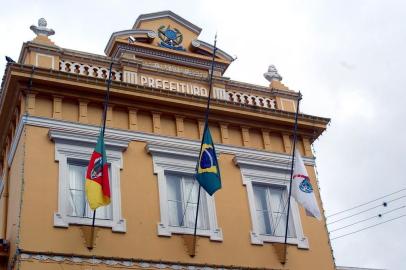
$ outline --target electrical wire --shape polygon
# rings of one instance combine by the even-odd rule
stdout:
[[[371,217],[353,223],[333,230],[330,230],[330,233],[347,228],[360,223],[370,220],[374,218],[378,218],[382,217],[382,216],[387,214],[398,210],[406,207],[406,205],[404,205],[402,206],[389,211],[375,215]]]
[[[406,188],[403,188],[399,190],[386,195],[380,197],[370,201],[363,203],[347,209],[343,210],[327,216],[327,218],[329,218],[333,216],[338,215],[351,210],[364,206],[371,203],[387,197],[401,192],[405,190],[406,190]]]
[[[338,239],[343,237],[357,233],[365,230],[371,228],[378,226],[383,224],[394,220],[399,219],[406,216],[406,214],[404,214],[395,218],[390,219],[383,222],[378,223],[367,227],[365,227],[359,230],[349,233],[332,238],[330,239],[333,240]]]
[[[330,225],[336,223],[340,221],[345,220],[354,216],[356,216],[360,214],[364,213],[377,208],[382,206],[386,207],[385,204],[386,202],[386,205],[391,202],[393,202],[406,197],[406,195],[404,195],[402,196],[391,200],[375,206],[362,211],[356,213],[340,219],[327,223],[327,225]]]

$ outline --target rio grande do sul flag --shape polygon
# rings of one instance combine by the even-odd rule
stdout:
[[[86,182],[85,187],[87,200],[91,209],[94,210],[101,206],[109,205],[110,201],[110,189],[109,180],[108,167],[105,148],[103,135],[101,131],[98,139],[97,143],[89,162],[86,173]]]
[[[315,217],[321,221],[321,216],[320,212],[314,192],[313,188],[311,184],[303,161],[298,151],[296,149],[295,154],[294,165],[292,183],[292,195],[298,203],[302,205],[305,209]]]

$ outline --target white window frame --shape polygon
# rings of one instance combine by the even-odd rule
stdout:
[[[265,235],[261,234],[258,221],[256,214],[255,197],[253,189],[253,184],[259,184],[277,186],[285,188],[287,193],[289,190],[290,166],[281,166],[277,164],[273,167],[271,162],[265,165],[260,163],[256,163],[251,160],[236,157],[234,160],[235,164],[240,167],[242,178],[242,184],[246,187],[251,218],[252,225],[252,229],[250,232],[251,243],[255,245],[262,245],[266,242],[273,243],[284,243],[284,236],[279,236]],[[287,237],[287,243],[296,245],[300,248],[305,249],[309,248],[308,238],[304,235],[301,222],[299,208],[294,198],[290,198],[290,218],[294,219],[290,221],[289,224],[293,224],[296,237]]]
[[[192,175],[195,174],[195,170],[197,159],[197,155],[191,155],[182,149],[174,148],[166,146],[164,147],[157,145],[147,144],[147,151],[152,154],[154,172],[157,176],[158,184],[160,211],[160,222],[158,222],[157,227],[158,235],[170,237],[173,234],[194,234],[193,228],[178,227],[169,225],[167,197],[167,185],[165,176],[165,172],[169,172]],[[215,195],[211,196],[203,191],[201,195],[206,196],[209,230],[197,229],[196,235],[209,237],[213,241],[223,241],[223,236],[221,228],[218,227],[217,220],[214,198]]]
[[[68,216],[67,211],[68,207],[69,177],[69,160],[82,161],[88,162],[95,147],[95,143],[89,142],[74,143],[65,141],[66,140],[60,141],[54,138],[55,142],[55,159],[59,164],[59,176],[58,211],[54,215],[54,227],[67,227],[71,224],[88,225],[92,225],[92,219],[79,217]],[[112,219],[109,220],[95,219],[95,226],[106,227],[111,227],[113,232],[126,232],[126,220],[122,218],[121,209],[120,173],[122,166],[122,150],[111,149],[107,146],[106,153],[111,172],[111,193],[112,215]]]

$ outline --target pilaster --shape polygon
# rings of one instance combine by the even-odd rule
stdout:
[[[134,108],[130,108],[128,109],[129,117],[129,130],[134,130],[134,131],[138,129],[137,126],[138,122],[137,113],[138,110]]]
[[[51,116],[55,119],[62,119],[62,97],[60,96],[54,96],[53,99],[53,116]]]
[[[250,145],[250,141],[249,128],[244,126],[242,127],[241,128],[243,140],[243,146],[249,147]]]
[[[27,94],[27,108],[28,114],[33,115],[35,114],[35,103],[36,93],[31,92]]]
[[[113,127],[113,107],[112,105],[108,105],[106,115],[106,126],[109,127]]]
[[[198,119],[198,123],[199,137],[201,140],[203,137],[204,127],[205,121],[202,119]]]
[[[179,115],[175,115],[176,125],[176,135],[179,137],[184,137],[184,117]]]
[[[87,108],[88,102],[87,100],[79,100],[79,122],[85,124],[89,123],[88,122],[88,112]]]
[[[270,139],[270,135],[268,130],[263,129],[261,130],[262,132],[262,137],[264,145],[264,149],[269,151],[272,150],[271,145]]]
[[[228,124],[229,123],[220,123],[221,140],[222,143],[224,144],[228,144],[229,142]]]
[[[312,157],[313,155],[311,147],[310,139],[307,137],[303,137],[302,140],[304,148],[304,155],[308,157]]]
[[[290,139],[290,135],[288,134],[282,134],[283,141],[285,153],[290,154],[292,154],[292,144]]]
[[[161,123],[160,119],[161,113],[159,112],[152,112],[153,129],[153,133],[157,134],[161,134]]]

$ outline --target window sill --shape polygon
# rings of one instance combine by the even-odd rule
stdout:
[[[169,237],[173,234],[188,234],[193,235],[194,233],[194,228],[176,227],[167,225],[160,223],[157,224],[158,234],[160,236],[165,236]],[[210,237],[210,240],[222,242],[223,241],[223,237],[222,230],[219,228],[212,230],[207,230],[197,229],[196,234],[196,235],[201,236]]]
[[[254,232],[250,232],[251,244],[258,245],[263,245],[264,242],[273,243],[284,243],[284,237],[282,236],[275,236],[258,234]],[[289,244],[297,245],[299,249],[309,249],[309,245],[307,237],[300,238],[302,239],[288,237],[287,242]]]
[[[63,216],[63,215],[59,213],[55,213],[54,216],[54,227],[61,227],[68,228],[70,224],[83,225],[92,225],[92,219],[90,218],[84,218],[67,216]],[[95,222],[95,226],[111,228],[113,232],[118,232],[125,233],[126,231],[126,221],[125,219],[115,220],[106,220],[96,219]]]

